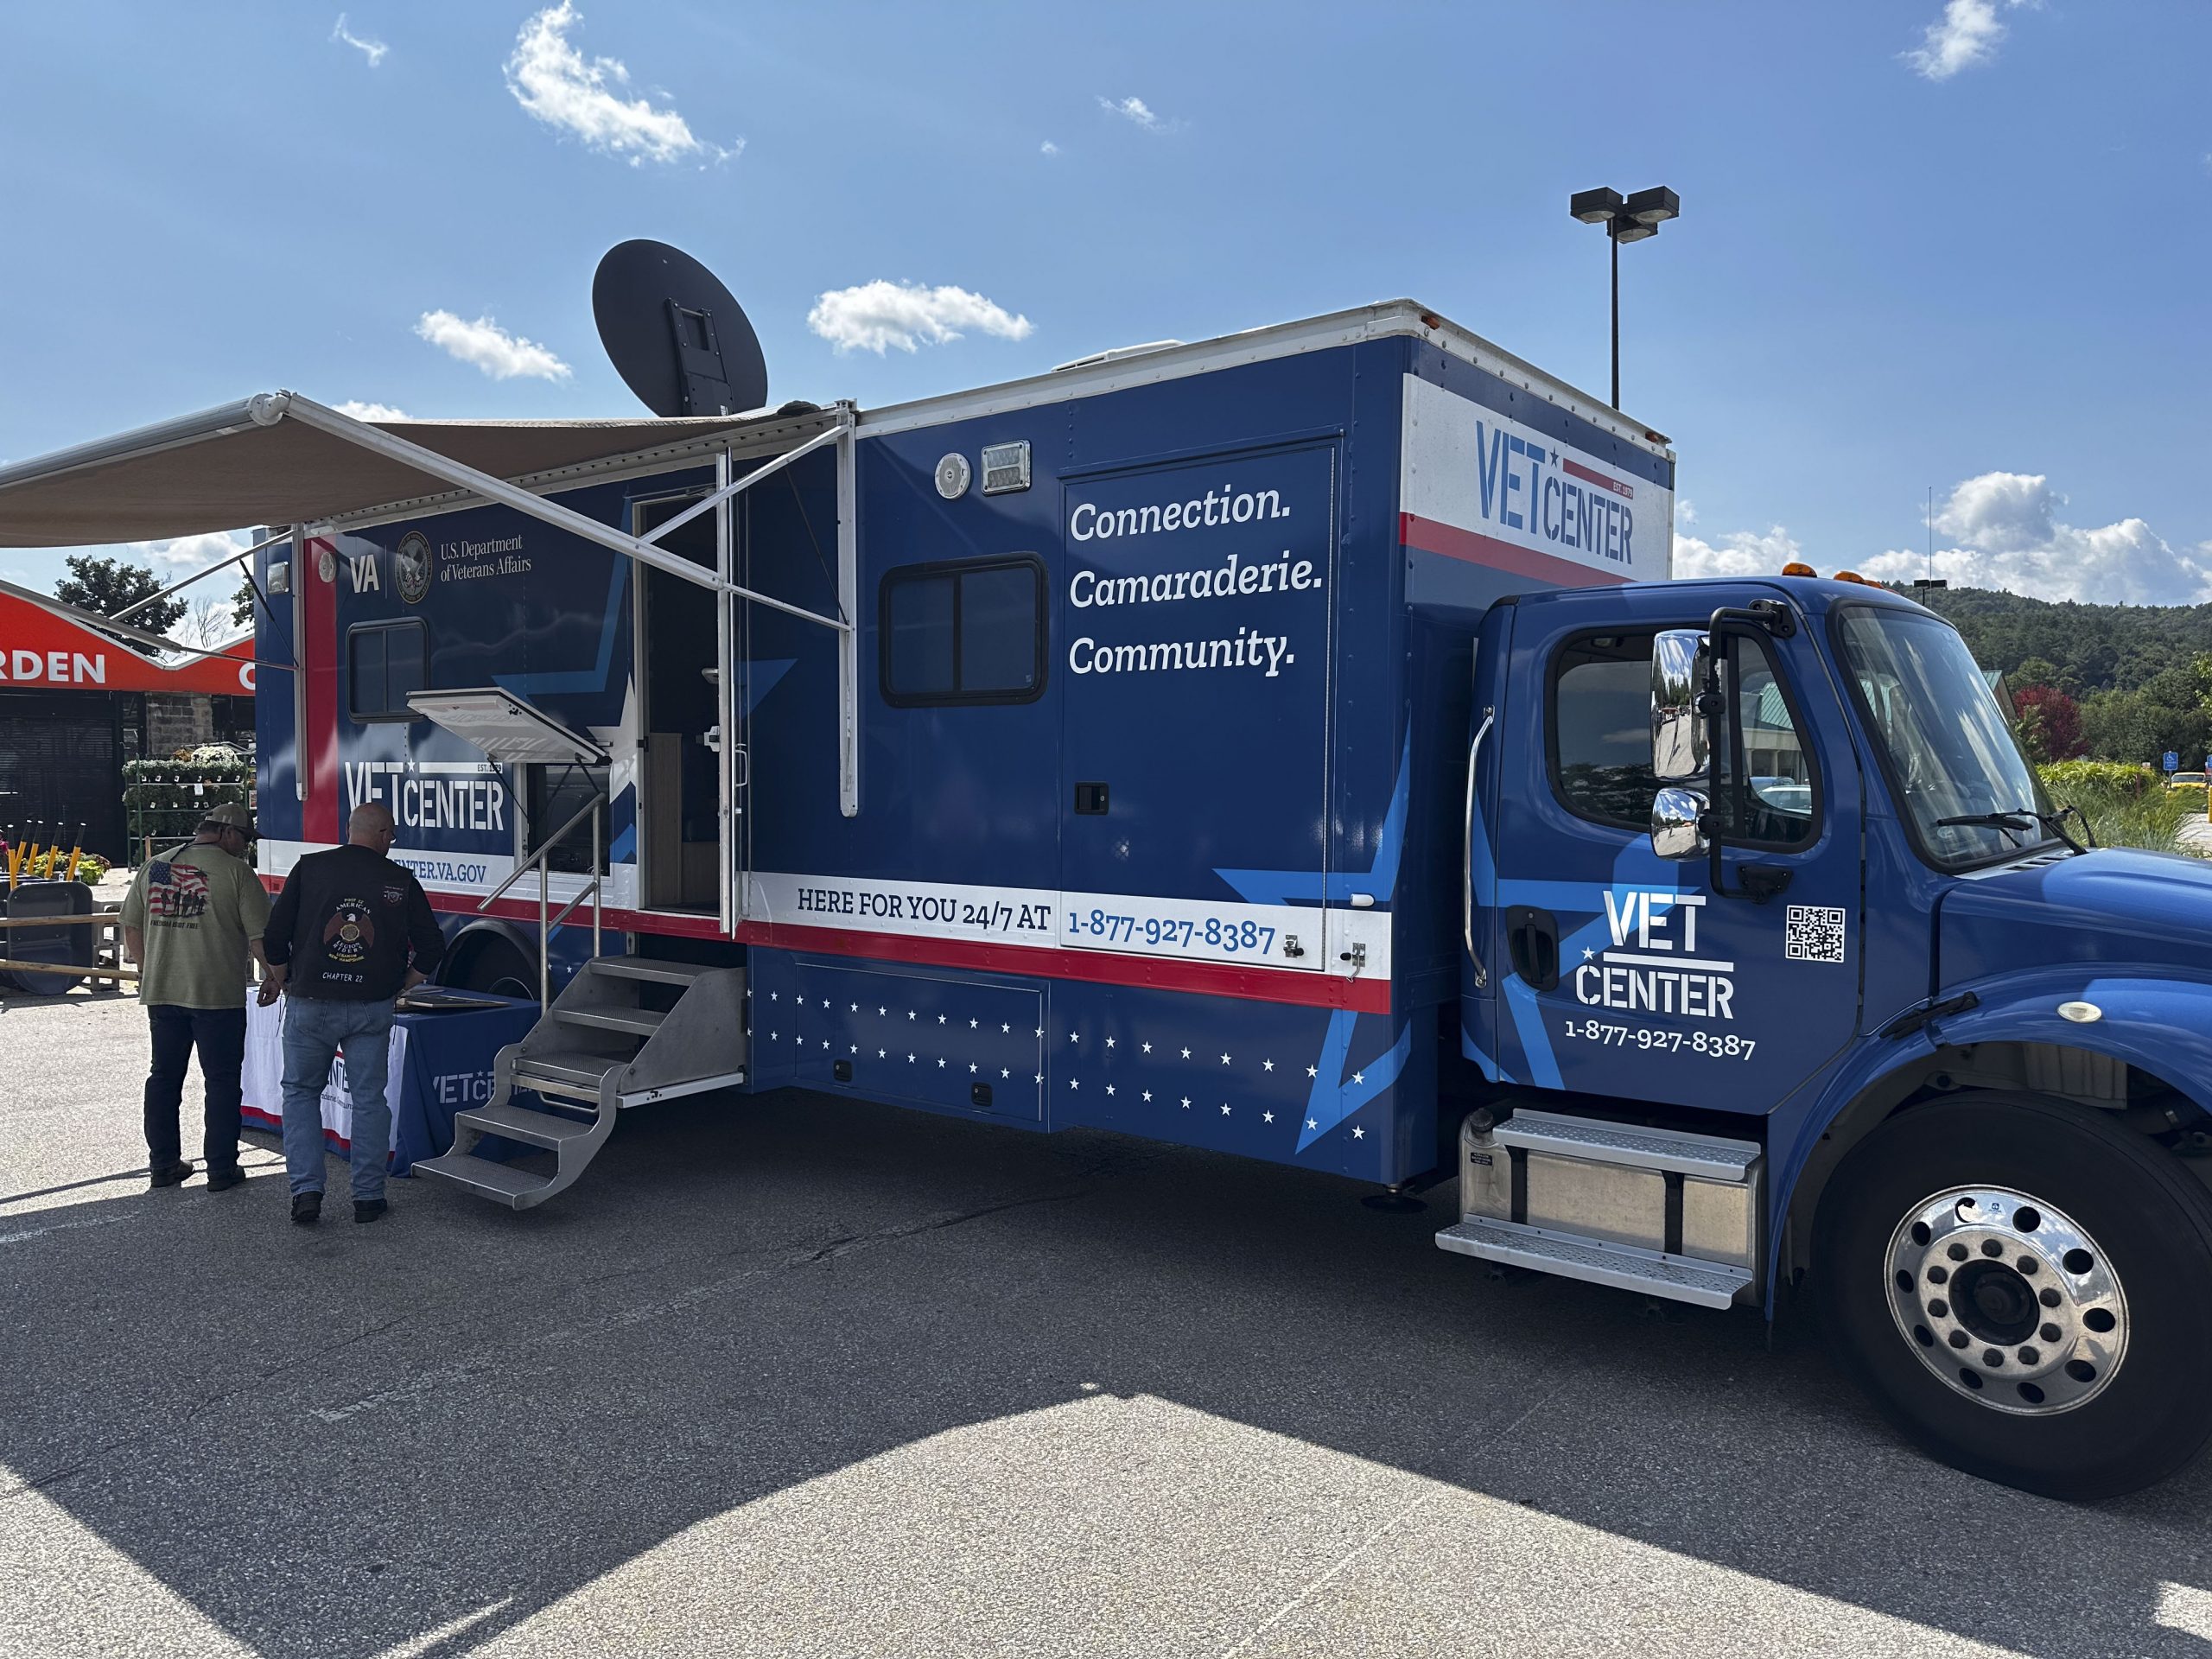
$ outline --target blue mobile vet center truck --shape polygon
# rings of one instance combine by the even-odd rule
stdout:
[[[1097,1128],[1411,1190],[1457,1179],[1446,1251],[1707,1307],[1813,1306],[1842,1363],[1920,1446],[1989,1478],[2070,1497],[2135,1489],[2187,1463],[2212,1430],[2195,1393],[2212,1361],[2212,865],[2090,847],[2052,809],[1958,633],[1909,600],[1855,580],[1669,581],[1675,457],[1665,438],[1414,303],[1395,302],[1203,342],[1106,353],[1027,379],[882,410],[718,403],[715,329],[671,301],[681,398],[658,416],[593,422],[365,423],[281,391],[0,470],[0,544],[117,543],[257,524],[260,868],[271,881],[374,799],[450,927],[448,983],[543,996],[545,1014],[524,1042],[482,1058],[488,1096],[422,1173],[518,1210],[559,1194],[632,1109],[682,1094],[803,1089],[1036,1130]]]

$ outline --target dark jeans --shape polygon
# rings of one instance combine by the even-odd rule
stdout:
[[[180,1111],[188,1064],[196,1045],[205,1088],[204,1162],[208,1173],[237,1167],[241,1117],[241,1076],[246,1032],[245,1008],[201,1009],[170,1005],[148,1005],[153,1058],[143,1097],[144,1129],[151,1168],[158,1173],[181,1160]]]

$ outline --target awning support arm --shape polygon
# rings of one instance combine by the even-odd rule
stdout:
[[[722,486],[638,539],[652,545],[679,527],[717,506],[721,502],[734,496],[815,450],[836,441],[842,427],[832,427],[791,450],[775,457],[741,478]]]
[[[283,533],[270,537],[188,576],[167,588],[133,602],[113,614],[118,620],[234,564],[250,558],[264,549],[290,541],[291,534],[289,529]]]
[[[289,391],[260,394],[250,401],[249,411],[256,424],[271,427],[288,416],[436,479],[599,544],[695,585],[718,591],[725,588],[739,596],[844,633],[850,633],[851,624],[726,582],[712,571],[533,493]]]
[[[0,593],[29,603],[67,620],[128,639],[158,652],[175,652],[207,659],[229,656],[229,648],[217,649],[192,646],[121,622],[112,617],[72,605],[45,594],[0,580]]]

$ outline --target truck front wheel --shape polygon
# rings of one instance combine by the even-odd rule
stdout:
[[[1838,1358],[1907,1435],[1935,1457],[1981,1477],[2054,1497],[2089,1499],[2140,1489],[2187,1465],[2212,1435],[2202,1394],[2212,1376],[2212,1192],[2164,1149],[2085,1109],[2029,1097],[1978,1092],[1919,1107],[1885,1122],[1849,1154],[1824,1194],[1815,1227],[1815,1268],[1823,1316]]]

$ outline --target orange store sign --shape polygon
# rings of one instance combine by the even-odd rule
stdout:
[[[218,657],[180,658],[166,665],[94,631],[9,594],[0,594],[0,688],[144,691],[251,696],[255,688],[252,638],[242,639]]]

